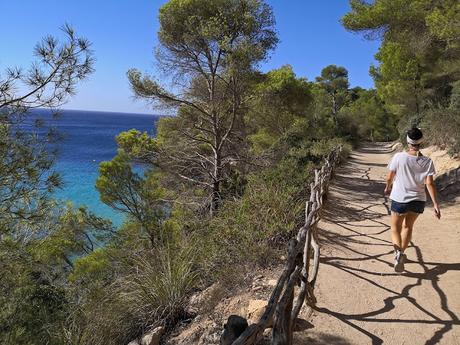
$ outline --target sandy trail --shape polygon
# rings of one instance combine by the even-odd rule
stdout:
[[[387,172],[386,166],[392,155],[389,146],[384,144],[373,144],[353,152],[349,160],[338,170],[332,186],[319,231],[322,242],[322,259],[315,294],[317,298],[317,308],[310,319],[313,328],[295,334],[295,344],[427,344],[460,344],[460,199],[454,195],[441,196],[443,218],[439,221],[434,217],[432,207],[428,206],[415,224],[412,244],[407,250],[406,272],[400,276],[393,271],[393,248],[390,240],[388,203],[383,196],[384,178]]]

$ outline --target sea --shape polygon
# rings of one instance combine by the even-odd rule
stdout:
[[[54,170],[60,173],[64,183],[62,189],[56,190],[54,197],[62,201],[70,201],[75,206],[87,206],[89,210],[97,215],[111,220],[118,227],[123,221],[125,215],[112,209],[100,201],[99,194],[95,187],[95,183],[98,176],[98,169],[101,162],[110,160],[117,154],[117,146],[115,138],[121,132],[134,129],[147,133],[152,136],[156,136],[156,121],[161,117],[157,115],[93,111],[73,110],[59,110],[59,118],[54,118],[51,111],[46,109],[35,109],[25,123],[29,130],[34,130],[32,124],[37,119],[43,120],[45,128],[49,126],[54,127],[62,137],[55,145],[57,149],[57,157]],[[135,171],[142,174],[145,167],[139,166],[134,166]]]

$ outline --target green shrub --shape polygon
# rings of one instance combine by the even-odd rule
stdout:
[[[183,239],[181,243],[168,243],[152,250],[130,253],[129,257],[120,263],[122,273],[110,284],[102,288],[94,289],[82,307],[82,312],[76,317],[82,325],[82,344],[93,345],[115,345],[127,343],[140,335],[154,325],[172,326],[184,315],[185,300],[191,289],[198,285],[199,276],[197,268],[195,246]]]
[[[435,109],[426,110],[425,116],[422,122],[422,128],[429,143],[448,150],[451,155],[460,154],[460,111],[447,108],[439,108]]]

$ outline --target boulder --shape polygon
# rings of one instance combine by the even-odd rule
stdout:
[[[266,300],[262,300],[256,299],[258,300],[251,300],[249,301],[246,314],[247,316],[246,318],[250,324],[252,324],[257,323],[265,311],[267,305],[267,301]],[[272,325],[273,324],[269,323],[268,327],[271,327]]]
[[[164,334],[165,330],[163,326],[155,327],[152,331],[148,332],[142,336],[140,345],[159,345],[161,336]]]
[[[204,291],[197,292],[191,296],[185,310],[187,314],[194,315],[204,313],[208,311],[213,310],[215,306],[222,298],[223,291],[221,286],[217,283],[214,284],[203,290]]]

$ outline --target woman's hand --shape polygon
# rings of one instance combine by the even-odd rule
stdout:
[[[389,171],[388,175],[387,175],[385,188],[384,190],[384,194],[385,196],[389,196],[391,192],[393,180],[396,174],[396,172],[394,171]]]
[[[435,216],[439,219],[441,218],[441,213],[440,208],[438,204],[435,204],[433,205],[434,209]]]
[[[436,189],[433,178],[433,175],[430,175],[426,177],[426,185],[432,201],[434,209],[435,217],[439,219],[441,218],[441,213],[440,208],[438,202]]]
[[[391,192],[391,186],[386,186],[384,190],[384,194],[385,196],[389,196]]]

